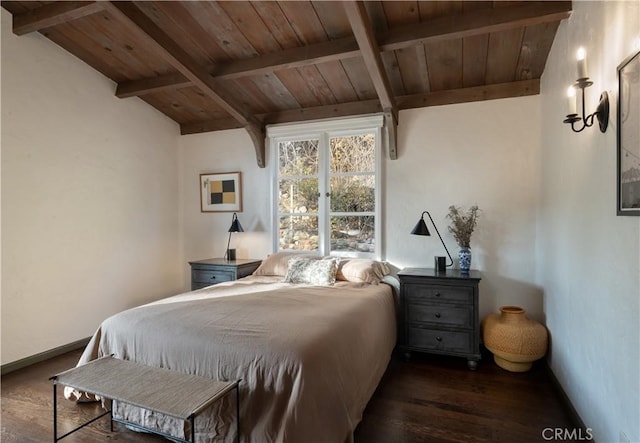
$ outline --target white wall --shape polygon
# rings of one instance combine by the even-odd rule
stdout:
[[[548,60],[541,87],[542,130],[541,157],[541,182],[537,246],[539,280],[544,289],[544,305],[547,324],[551,334],[550,365],[587,426],[592,428],[596,442],[619,442],[622,430],[632,443],[640,441],[640,362],[640,217],[616,217],[616,111],[617,97],[616,66],[631,53],[640,37],[640,2],[574,2],[572,16],[560,26]],[[565,90],[576,78],[575,52],[580,45],[587,49],[589,74],[595,84],[587,90],[587,109],[592,113],[601,91],[608,90],[611,100],[610,126],[604,135],[594,127],[577,134],[561,121],[567,111]]]
[[[19,37],[11,33],[11,15],[2,9],[2,364],[9,363],[89,336],[107,316],[129,307],[177,292],[181,287],[181,268],[179,260],[178,193],[178,125],[138,99],[121,100],[114,97],[115,84],[37,33]]]
[[[453,256],[457,259],[457,246],[447,227],[446,213],[450,204],[466,206],[478,204],[483,210],[477,231],[472,238],[473,268],[483,270],[481,311],[483,315],[505,304],[520,304],[536,319],[542,315],[541,291],[533,284],[535,277],[535,220],[538,167],[537,151],[539,144],[539,97],[518,98],[404,111],[400,112],[399,141],[399,158],[393,161],[384,159],[384,232],[386,259],[398,267],[413,266],[433,267],[433,256],[445,254],[435,233],[430,238],[414,237],[409,234],[424,209],[430,211]],[[244,212],[238,216],[248,232],[233,236],[240,257],[262,258],[271,252],[270,229],[270,160],[265,169],[258,169],[251,141],[243,129],[181,137],[181,182],[183,203],[185,261],[223,255],[226,245],[230,214],[200,214],[198,180],[199,173],[243,171]]]
[[[180,138],[180,188],[183,241],[182,269],[184,273],[183,286],[185,290],[190,288],[190,277],[188,261],[224,256],[228,239],[228,232],[232,219],[232,213],[221,213],[201,212],[200,203],[199,177],[201,173],[242,172],[242,191],[243,211],[238,213],[238,219],[246,232],[233,234],[230,247],[236,248],[237,258],[264,258],[270,251],[270,178],[268,168],[259,168],[251,139],[245,129],[238,129],[184,136]]]
[[[386,160],[385,214],[386,259],[397,266],[433,267],[433,255],[445,255],[435,232],[431,237],[417,237],[408,235],[424,210],[429,211],[456,262],[458,247],[448,228],[449,221],[446,217],[450,205],[468,207],[476,203],[482,211],[471,240],[472,268],[482,271],[480,308],[481,317],[507,303],[522,306],[532,318],[540,319],[542,312],[541,290],[535,286],[535,219],[538,169],[537,151],[539,146],[539,97],[526,97],[402,111],[400,115],[398,160]]]

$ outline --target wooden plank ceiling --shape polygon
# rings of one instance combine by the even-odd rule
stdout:
[[[253,141],[259,166],[264,166],[264,126],[268,124],[383,112],[390,137],[390,156],[395,159],[395,134],[399,110],[403,109],[536,94],[550,48],[561,20],[569,16],[572,2],[548,1],[367,1],[297,1],[202,1],[74,2],[2,1],[2,6],[13,15],[13,30],[16,35],[39,32],[117,83],[115,94],[122,99],[137,96],[178,123],[183,134],[245,127]]]

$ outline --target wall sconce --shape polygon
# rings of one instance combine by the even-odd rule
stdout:
[[[571,127],[574,132],[580,132],[587,127],[591,127],[594,123],[594,118],[598,120],[600,130],[603,134],[607,129],[609,117],[609,104],[608,93],[605,91],[601,93],[598,105],[595,112],[586,116],[585,107],[585,88],[592,86],[593,82],[589,80],[587,73],[586,52],[582,47],[577,50],[577,64],[578,78],[575,84],[568,88],[567,93],[569,108],[569,112],[563,122],[571,124]],[[581,117],[576,111],[576,87],[581,90],[582,102],[581,100],[582,109]],[[582,122],[582,126],[578,129],[574,125],[578,122]]]
[[[229,233],[228,242],[225,257],[227,261],[236,261],[236,249],[229,249],[230,242],[231,236],[233,232],[245,232],[237,217],[237,213],[234,212],[232,218],[232,223],[228,231]]]
[[[451,262],[450,264],[446,264],[446,257],[436,256],[434,258],[434,263],[435,269],[439,272],[446,272],[446,267],[450,267],[453,266],[453,260],[431,216],[428,211],[424,211],[421,216],[421,218],[410,233],[414,235],[430,236],[430,233],[428,229],[424,220],[424,215],[427,214],[438,235],[443,246],[448,255]]]

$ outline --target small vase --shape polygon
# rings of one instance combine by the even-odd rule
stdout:
[[[469,273],[471,262],[471,252],[470,248],[462,247],[459,251],[459,265],[461,273]]]
[[[546,328],[541,324],[526,317],[524,309],[516,306],[502,306],[499,314],[495,313],[487,315],[482,322],[483,340],[485,347],[494,354],[494,360],[498,366],[512,372],[524,372],[530,369],[533,361],[540,359],[546,354],[548,337]]]

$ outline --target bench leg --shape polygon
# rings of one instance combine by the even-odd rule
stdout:
[[[195,416],[192,415],[191,418],[191,442],[194,443],[195,443]]]
[[[239,389],[239,385],[237,382],[235,387],[236,391],[236,418],[237,430],[236,428],[237,434],[237,443],[240,443],[240,404]]]
[[[54,381],[53,386],[53,439],[54,443],[57,443],[58,439],[57,438],[57,385]]]

